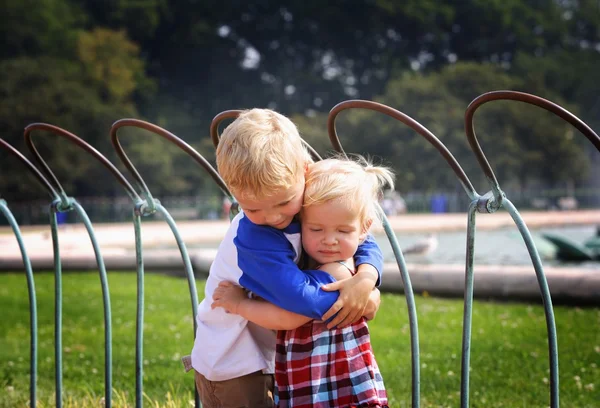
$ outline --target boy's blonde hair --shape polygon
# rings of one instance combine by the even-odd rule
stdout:
[[[329,158],[310,165],[307,174],[305,188],[303,208],[326,203],[336,199],[348,208],[358,213],[364,231],[368,230],[373,221],[381,222],[381,215],[377,205],[378,199],[384,186],[388,185],[390,189],[394,189],[394,179],[392,171],[385,167],[375,166],[363,157],[357,155],[355,160],[344,158]]]
[[[310,155],[304,146],[296,127],[290,119],[274,111],[266,109],[250,109],[242,112],[224,131],[220,139],[216,153],[217,168],[221,176],[234,195],[239,195],[252,199],[262,199],[293,186],[304,172],[306,165],[312,162]]]

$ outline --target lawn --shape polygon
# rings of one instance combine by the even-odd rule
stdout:
[[[471,407],[549,407],[547,343],[544,313],[541,305],[476,301],[474,306],[471,366]],[[193,343],[191,308],[186,280],[150,273],[145,278],[144,377],[145,406],[189,407],[193,396],[193,375],[184,373],[179,358],[190,351]],[[65,407],[98,406],[103,395],[104,373],[103,319],[99,275],[91,273],[70,273],[63,275],[63,297],[64,395]],[[462,300],[417,296],[421,358],[421,407],[454,407],[459,406]],[[597,407],[600,396],[600,308],[555,307],[559,346],[561,407]],[[29,311],[25,274],[0,273],[0,407],[25,406],[29,395]],[[391,407],[410,407],[410,347],[406,304],[403,296],[385,294],[378,316],[370,325],[375,352],[387,387]],[[135,273],[111,273],[109,277],[113,327],[113,406],[132,406],[135,380]],[[35,274],[38,306],[39,339],[38,407],[54,406],[54,283],[53,274]],[[197,281],[198,293],[203,294],[203,281]]]

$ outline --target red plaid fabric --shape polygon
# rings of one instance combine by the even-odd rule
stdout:
[[[368,327],[364,318],[347,328],[330,330],[321,322],[310,322],[294,330],[279,331],[277,335],[275,376],[278,389],[280,408],[380,407],[387,407],[387,397],[382,378],[371,347]]]

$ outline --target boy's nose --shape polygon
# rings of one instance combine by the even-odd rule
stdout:
[[[282,218],[280,214],[270,214],[266,216],[266,220],[268,223],[272,223],[274,224],[278,223],[281,219]]]

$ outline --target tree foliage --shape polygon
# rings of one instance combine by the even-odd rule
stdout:
[[[0,136],[23,151],[22,127],[37,120],[68,128],[114,160],[107,133],[111,123],[126,116],[141,117],[166,128],[194,145],[210,160],[215,152],[208,138],[209,121],[221,110],[267,106],[293,116],[305,136],[322,150],[327,150],[325,113],[338,102],[351,98],[376,99],[408,114],[425,125],[447,145],[474,180],[483,182],[464,135],[463,113],[469,102],[481,93],[497,89],[518,89],[551,99],[578,114],[597,130],[600,125],[599,81],[600,45],[600,7],[596,1],[514,0],[474,0],[459,2],[447,0],[368,0],[349,3],[341,0],[322,2],[258,0],[252,1],[83,0],[3,0],[0,18],[0,98]],[[501,180],[523,188],[538,182],[553,186],[567,180],[583,183],[589,162],[579,137],[562,122],[534,108],[510,102],[485,105],[476,116],[476,128],[483,147]],[[396,167],[401,188],[436,189],[455,185],[455,179],[434,149],[407,127],[373,113],[356,111],[342,114],[338,128],[348,150],[379,155]],[[194,193],[212,184],[199,168],[159,138],[143,136],[125,137],[129,153],[157,194]],[[117,194],[120,188],[97,166],[55,137],[39,138],[47,158],[69,191],[77,195]],[[15,197],[30,197],[37,189],[27,180],[17,181],[19,171],[11,160],[0,160],[0,191]]]

